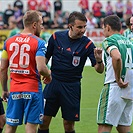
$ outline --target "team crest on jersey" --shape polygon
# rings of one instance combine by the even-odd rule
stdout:
[[[73,56],[73,60],[72,63],[74,66],[78,66],[80,62],[80,57],[78,56]]]

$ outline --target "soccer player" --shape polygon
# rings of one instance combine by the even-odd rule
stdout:
[[[104,68],[104,66],[102,62],[102,51],[100,48],[96,48],[94,52],[95,47],[92,41],[85,36],[84,35],[86,28],[86,24],[87,20],[86,18],[82,13],[78,12],[72,12],[69,17],[68,20],[68,24],[69,30],[55,32],[50,38],[48,44],[46,55],[47,63],[52,55],[52,67],[51,65],[52,80],[50,84],[47,84],[44,90],[44,97],[46,102],[44,111],[45,113],[44,119],[44,123],[43,124],[39,126],[38,133],[49,133],[49,127],[52,117],[55,117],[60,107],[61,109],[62,115],[65,133],[75,133],[75,131],[74,127],[75,121],[79,121],[80,119],[80,105],[81,87],[81,83],[82,73],[87,57],[89,57],[91,61],[92,65],[96,70],[97,72],[102,73]],[[96,59],[94,56],[95,53]]]
[[[133,32],[131,30],[130,19],[132,17],[129,17],[128,19],[127,17],[126,23],[127,29],[123,31],[123,35],[129,39],[133,38]]]
[[[9,26],[10,32],[9,37],[11,37],[17,34],[18,33],[20,33],[20,29],[17,27],[17,23],[14,16],[11,16],[9,19]]]
[[[0,96],[0,133],[2,133],[2,131],[4,127],[6,119],[5,118],[5,112],[4,107],[2,102],[3,100]],[[0,81],[1,79],[1,70],[0,72]],[[1,64],[0,62],[0,66],[1,68]]]
[[[122,35],[120,34],[121,28],[121,22],[119,17],[115,15],[111,15],[104,18],[103,25],[103,32],[106,38],[103,42],[102,45],[104,51],[105,67],[106,68],[104,86],[101,92],[101,93],[98,106],[97,117],[98,129],[98,133],[110,133],[111,131],[113,126],[115,126],[119,133],[130,133],[131,131],[130,127],[132,123],[133,111],[133,103],[132,99],[129,98],[131,92],[127,91],[124,92],[126,93],[130,92],[129,93],[126,97],[122,97],[123,91],[126,89],[132,89],[133,87],[132,81],[133,77],[133,64],[132,60],[133,54],[133,45],[131,41]]]
[[[5,113],[2,101],[2,98],[0,98],[0,133],[2,133],[3,128],[5,124]]]
[[[133,34],[133,16],[131,16],[130,21],[130,27],[132,32],[132,36]],[[132,42],[133,40],[133,36],[131,38]]]
[[[48,30],[48,26],[46,25],[44,25],[43,28],[42,32],[40,36],[42,39],[46,41],[47,44],[48,42],[48,41],[51,35],[52,34],[47,31]]]
[[[23,121],[23,117],[25,118],[24,120],[26,133],[36,133],[37,124],[41,124],[43,119],[44,109],[44,102],[42,90],[41,77],[39,76],[43,75],[44,83],[49,83],[51,80],[50,69],[49,71],[45,63],[45,53],[46,49],[44,45],[45,45],[45,43],[42,39],[38,37],[41,31],[42,27],[42,16],[40,12],[34,10],[30,10],[25,13],[25,14],[23,18],[24,30],[20,33],[10,38],[5,41],[4,46],[2,53],[1,66],[1,81],[3,93],[2,97],[5,102],[8,99],[6,114],[6,124],[5,133],[15,133],[18,125],[21,125]],[[9,93],[7,84],[8,76],[8,69],[9,67],[10,75],[10,95]]]

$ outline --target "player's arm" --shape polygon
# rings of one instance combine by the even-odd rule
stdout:
[[[50,76],[50,72],[46,65],[45,61],[45,57],[41,56],[36,56],[36,60],[38,72],[43,76],[47,77]]]
[[[95,66],[94,66],[96,71],[99,73],[103,73],[104,69],[104,65],[102,61],[102,60],[98,62],[97,62]]]
[[[94,54],[96,61],[96,65],[94,66],[96,71],[99,73],[103,73],[104,69],[104,65],[102,59],[102,49],[100,48],[95,48],[94,50]]]
[[[107,50],[109,54],[110,53],[111,58],[112,56],[112,64],[114,69],[116,81],[119,81],[121,77],[122,64],[121,55],[118,49],[116,48],[115,48],[111,50],[110,46]]]
[[[46,65],[45,61],[45,57],[41,56],[36,56],[36,60],[38,72],[43,76],[43,82],[46,84],[50,83],[52,79],[51,74],[51,72]]]
[[[5,100],[6,101],[8,97],[9,93],[8,92],[7,80],[8,82],[8,68],[9,64],[7,52],[4,50],[2,51],[1,60],[1,83],[3,92],[2,96],[3,100]]]
[[[36,61],[37,69],[41,76],[42,74],[44,82],[45,84],[46,82],[46,84],[50,82],[52,80],[51,76],[51,72],[48,68],[46,64],[46,56],[45,58],[46,52],[46,48],[44,44],[45,44],[45,41],[40,41],[39,46],[38,44],[38,49],[36,55],[36,59],[35,57]]]
[[[48,60],[49,61],[45,56],[45,63],[48,64]]]
[[[124,88],[128,86],[128,83],[124,83],[121,78],[122,64],[121,54],[120,53],[116,46],[110,46],[112,47],[108,47],[107,51],[110,55],[112,59],[112,63],[115,74],[116,82],[118,83],[119,87]]]
[[[96,48],[94,44],[91,40],[89,40],[85,48],[88,49],[89,53],[89,55],[88,56],[91,62],[92,68],[93,66],[98,73],[103,73],[104,69],[104,65],[102,61],[102,49],[100,48]]]

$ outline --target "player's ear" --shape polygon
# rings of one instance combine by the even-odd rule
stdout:
[[[72,25],[70,24],[68,25],[69,29],[72,29]]]
[[[37,22],[34,22],[33,25],[34,30],[35,29],[37,25]]]
[[[111,28],[108,24],[107,26],[107,30],[110,31]]]

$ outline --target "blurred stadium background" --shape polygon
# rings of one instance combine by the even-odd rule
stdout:
[[[62,0],[63,6],[63,10],[66,11],[71,11],[69,12],[74,11],[80,11],[80,7],[78,5],[79,0]],[[12,3],[13,4],[15,0],[0,0],[0,11],[3,12],[7,7],[7,5]],[[100,0],[100,1],[103,5],[103,9],[105,12],[105,6],[108,0]],[[89,0],[89,7],[91,11],[92,4],[96,1],[94,0]],[[22,0],[22,1],[24,4],[24,9],[26,12],[27,4],[27,0]],[[111,3],[114,4],[118,1],[116,0],[111,0]],[[49,1],[53,4],[55,0],[51,0]],[[123,3],[126,3],[127,0],[123,0]],[[54,12],[52,11],[51,11],[52,13]],[[39,1],[41,0],[37,0]]]

